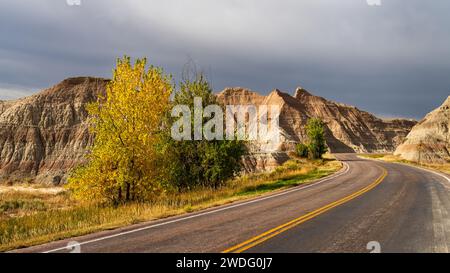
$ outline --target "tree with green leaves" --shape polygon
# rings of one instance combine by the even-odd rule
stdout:
[[[309,142],[308,144],[309,156],[312,159],[318,159],[322,158],[322,155],[326,153],[328,149],[327,148],[324,133],[324,124],[321,119],[315,118],[310,118],[307,123],[306,130]]]
[[[197,187],[207,187],[216,188],[222,185],[229,179],[238,174],[241,168],[241,158],[245,151],[245,146],[243,141],[218,139],[208,140],[204,138],[200,139],[191,138],[190,140],[183,140],[179,141],[172,138],[168,137],[169,147],[168,157],[172,163],[172,175],[171,183],[177,190],[182,191]],[[191,111],[194,107],[194,98],[201,98],[203,105],[220,105],[212,91],[209,83],[203,75],[199,74],[193,79],[185,77],[180,85],[179,90],[175,93],[173,103],[175,105],[187,105]],[[191,125],[188,132],[193,137],[195,128],[194,123],[194,115],[191,115]],[[202,125],[209,120],[202,116]],[[172,125],[175,120],[171,118],[169,124]],[[221,106],[224,113],[223,106]]]
[[[300,143],[296,145],[296,152],[299,157],[303,158],[307,158],[309,154],[309,149],[308,145],[307,145],[303,143]]]

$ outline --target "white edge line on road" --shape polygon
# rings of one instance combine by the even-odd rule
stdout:
[[[94,239],[78,243],[79,246],[113,238],[129,234],[134,233],[153,228],[182,221],[188,220],[194,218],[219,212],[234,208],[251,204],[265,200],[288,194],[294,192],[306,189],[323,183],[331,179],[334,179],[348,173],[350,167],[346,162],[342,162],[345,167],[345,171],[336,174],[329,177],[324,178],[312,183],[312,184],[284,191],[280,193],[267,196],[229,206],[193,215],[180,218],[174,220],[168,221],[161,223],[143,227],[115,234]],[[50,250],[41,253],[48,253],[55,252],[63,250],[68,250],[68,247],[62,247]]]
[[[382,161],[384,160],[370,158],[360,157],[360,158],[364,159],[371,160],[384,163],[390,163],[397,164],[414,168],[429,172],[439,176],[445,179],[450,183],[450,178],[442,173],[432,170],[422,167],[404,163],[398,162],[394,162]]]
[[[439,172],[425,168],[421,167],[408,164],[402,163],[401,163],[400,162],[396,164],[400,164],[406,166],[414,167],[415,168],[429,172],[439,176],[445,179],[450,183],[450,178],[447,176]]]

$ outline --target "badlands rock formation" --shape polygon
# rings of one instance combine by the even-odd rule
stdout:
[[[294,150],[296,144],[307,140],[305,128],[308,119],[314,117],[322,119],[326,125],[326,141],[331,151],[336,153],[343,152],[377,153],[392,152],[404,139],[416,122],[412,120],[399,119],[387,121],[380,119],[369,113],[350,106],[327,100],[321,97],[315,96],[302,88],[297,88],[294,97],[275,89],[267,97],[243,88],[228,88],[218,94],[218,98],[225,104],[242,105],[248,104],[261,105],[277,105],[281,108],[280,121],[281,137],[278,145],[271,145],[272,150],[265,147],[266,143],[258,143],[251,148],[252,154],[245,159],[246,170],[258,170],[271,169],[287,159],[287,153]]]
[[[95,100],[98,94],[105,91],[106,80],[96,78],[80,77],[67,79],[58,84],[35,95],[14,101],[0,102],[0,180],[14,180],[21,181],[31,179],[44,183],[51,183],[58,184],[65,181],[68,170],[82,161],[89,145],[93,142],[89,133],[86,121],[87,114],[84,107],[86,103]]]
[[[420,121],[417,125],[413,127],[411,131],[407,136],[405,142],[397,148],[394,154],[398,155],[407,160],[431,163],[446,163],[450,162],[450,95],[443,104],[438,108],[426,115],[424,119]]]
[[[35,95],[14,101],[0,101],[0,183],[9,180],[16,181],[33,180],[40,183],[59,184],[66,181],[68,171],[83,161],[93,137],[89,134],[85,104],[95,100],[98,95],[104,92],[107,80],[98,78],[81,77],[67,79],[58,84]],[[336,103],[310,94],[306,90],[299,88],[294,96],[275,90],[266,96],[241,88],[228,88],[218,94],[218,98],[226,104],[278,105],[281,109],[280,119],[281,135],[279,143],[263,142],[250,143],[251,154],[244,159],[247,171],[270,170],[288,159],[287,153],[295,149],[295,144],[306,139],[304,127],[310,117],[319,117],[327,123],[326,135],[328,144],[332,152],[384,152],[393,151],[416,122],[405,120],[384,121],[354,107]]]

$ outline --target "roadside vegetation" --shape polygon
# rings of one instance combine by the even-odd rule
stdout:
[[[341,168],[341,163],[329,157],[322,157],[326,151],[323,122],[317,119],[309,119],[307,127],[308,140],[302,153],[291,155],[292,159],[269,173],[241,175],[242,157],[246,152],[245,140],[231,140],[198,138],[190,139],[196,135],[195,112],[183,124],[183,133],[188,139],[174,140],[172,130],[178,121],[171,111],[178,104],[192,110],[196,100],[200,99],[206,105],[216,105],[221,108],[225,107],[217,102],[210,85],[202,74],[186,73],[178,87],[162,69],[147,65],[146,59],[138,59],[133,65],[128,57],[118,60],[105,96],[86,106],[95,140],[85,164],[76,168],[70,175],[64,191],[56,191],[41,189],[0,190],[0,251],[23,247],[60,239],[123,226],[198,210],[252,197],[309,182],[333,173]],[[202,115],[200,119],[208,120]]]
[[[360,154],[359,156],[366,158],[382,160],[384,161],[396,163],[402,163],[433,170],[436,170],[445,173],[450,174],[450,163],[438,164],[424,163],[420,163],[406,160],[401,158],[401,157],[390,154]]]
[[[297,156],[302,158],[317,159],[321,159],[323,155],[327,152],[328,148],[327,149],[324,133],[324,123],[320,119],[316,118],[312,118],[307,121],[306,132],[308,139],[306,143],[301,143],[297,144],[296,149]]]
[[[162,69],[151,66],[147,69],[145,59],[139,59],[132,65],[129,56],[118,60],[112,81],[108,84],[105,97],[100,97],[97,102],[87,105],[92,132],[96,137],[86,165],[78,167],[69,178],[67,187],[76,199],[94,201],[115,206],[130,202],[150,202],[167,192],[181,192],[198,187],[216,188],[223,185],[240,172],[241,157],[245,152],[245,143],[241,140],[208,140],[201,135],[204,129],[200,128],[200,138],[191,139],[198,134],[193,115],[194,99],[200,99],[207,105],[218,105],[209,83],[202,74],[186,73],[178,89],[172,82],[171,76],[165,74]],[[186,139],[174,140],[172,129],[174,124],[178,124],[179,117],[172,117],[174,106],[184,106],[190,116],[187,128],[182,127]],[[200,119],[205,119],[201,109],[195,109],[200,111]]]
[[[42,193],[26,194],[16,191],[0,194],[0,251],[4,251],[38,244],[60,239],[86,234],[97,231],[110,229],[165,217],[191,212],[240,200],[256,197],[272,191],[284,189],[312,181],[336,172],[342,167],[341,163],[329,157],[319,160],[311,160],[295,158],[290,160],[270,173],[252,174],[240,176],[230,180],[224,185],[218,188],[211,188],[201,187],[181,193],[167,192],[150,201],[144,202],[130,202],[115,206],[95,203],[74,199],[67,191],[55,194],[46,194]]]

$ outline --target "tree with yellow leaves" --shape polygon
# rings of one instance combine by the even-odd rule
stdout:
[[[91,130],[95,137],[94,144],[89,155],[87,164],[77,169],[72,173],[67,186],[75,196],[81,199],[116,203],[137,200],[148,200],[163,189],[162,181],[167,181],[163,160],[165,144],[162,128],[162,122],[170,106],[170,95],[173,89],[172,78],[164,74],[162,70],[153,66],[146,69],[146,59],[138,59],[133,66],[128,56],[118,60],[113,74],[113,78],[107,87],[106,95],[101,97],[94,103],[89,104],[86,108],[89,114],[91,123]]]

